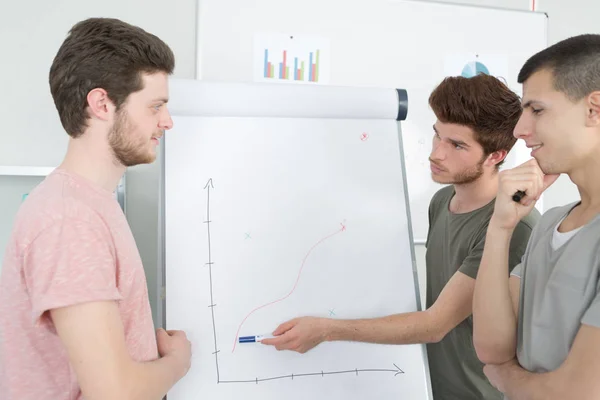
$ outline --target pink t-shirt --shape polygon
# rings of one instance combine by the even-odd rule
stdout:
[[[17,215],[2,266],[0,281],[0,400],[78,400],[82,398],[76,376],[70,365],[66,351],[55,330],[47,310],[91,301],[114,300],[118,302],[127,348],[133,360],[150,361],[159,358],[143,266],[135,242],[121,208],[112,193],[76,175],[56,169],[26,198]]]

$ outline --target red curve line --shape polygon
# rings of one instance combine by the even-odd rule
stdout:
[[[340,222],[341,228],[335,232],[323,238],[313,245],[304,258],[302,262],[301,267],[299,272],[295,283],[291,291],[285,296],[279,299],[263,305],[252,310],[243,320],[239,326],[235,337],[232,354],[235,350],[241,328],[247,319],[255,312],[261,309],[271,305],[275,304],[284,300],[288,298],[295,290],[298,284],[305,263],[308,257],[315,248],[320,244],[330,238],[346,230],[345,224],[341,223]]]

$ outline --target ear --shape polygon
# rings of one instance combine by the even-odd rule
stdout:
[[[494,167],[505,159],[508,153],[506,150],[498,150],[488,155],[485,162],[484,161],[484,165],[492,167]]]
[[[591,127],[600,126],[600,91],[595,91],[587,96],[587,111],[586,126]]]
[[[111,119],[115,109],[114,105],[108,96],[106,90],[99,88],[95,88],[88,93],[87,98],[88,107],[91,118],[96,118],[105,121],[107,121]]]

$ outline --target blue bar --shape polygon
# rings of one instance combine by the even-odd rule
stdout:
[[[299,80],[298,65],[298,59],[299,58],[295,57],[294,68],[294,78],[295,80]]]
[[[282,79],[283,79],[283,63],[279,63],[279,78]]]
[[[312,72],[313,58],[313,54],[314,53],[310,52],[309,63],[309,81],[312,82],[313,80]]]
[[[268,49],[265,49],[264,66],[264,77],[267,78],[268,76],[269,71],[268,70]]]

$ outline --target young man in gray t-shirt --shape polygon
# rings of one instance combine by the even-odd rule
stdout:
[[[480,75],[470,79],[459,77],[446,78],[431,94],[429,102],[437,118],[433,127],[430,163],[432,178],[436,182],[450,185],[440,190],[431,201],[429,213],[429,230],[427,248],[427,310],[360,320],[346,320],[306,317],[293,319],[280,325],[274,332],[275,339],[262,340],[263,344],[275,346],[279,350],[291,350],[304,353],[322,342],[335,340],[393,344],[427,343],[431,381],[435,400],[487,400],[502,399],[502,394],[492,386],[483,374],[483,364],[477,359],[472,342],[472,299],[475,279],[485,240],[485,232],[492,213],[498,182],[498,168],[516,141],[512,133],[521,112],[520,100],[504,83],[492,76]],[[540,214],[532,210],[531,216],[523,219],[514,238],[511,253],[515,266],[523,254],[534,223]]]
[[[530,58],[519,73],[519,82],[523,83],[523,113],[515,129],[515,136],[524,140],[532,150],[533,159],[519,167],[501,174],[494,213],[489,225],[484,253],[477,280],[474,298],[474,341],[479,358],[487,364],[484,370],[490,381],[511,400],[528,399],[600,399],[600,120],[600,35],[580,35],[555,44]],[[547,211],[533,231],[524,256],[509,278],[507,272],[510,237],[521,216],[529,212],[543,191],[556,180],[561,173],[566,173],[577,186],[581,197],[580,201]],[[526,195],[518,201],[511,199],[517,190]]]

